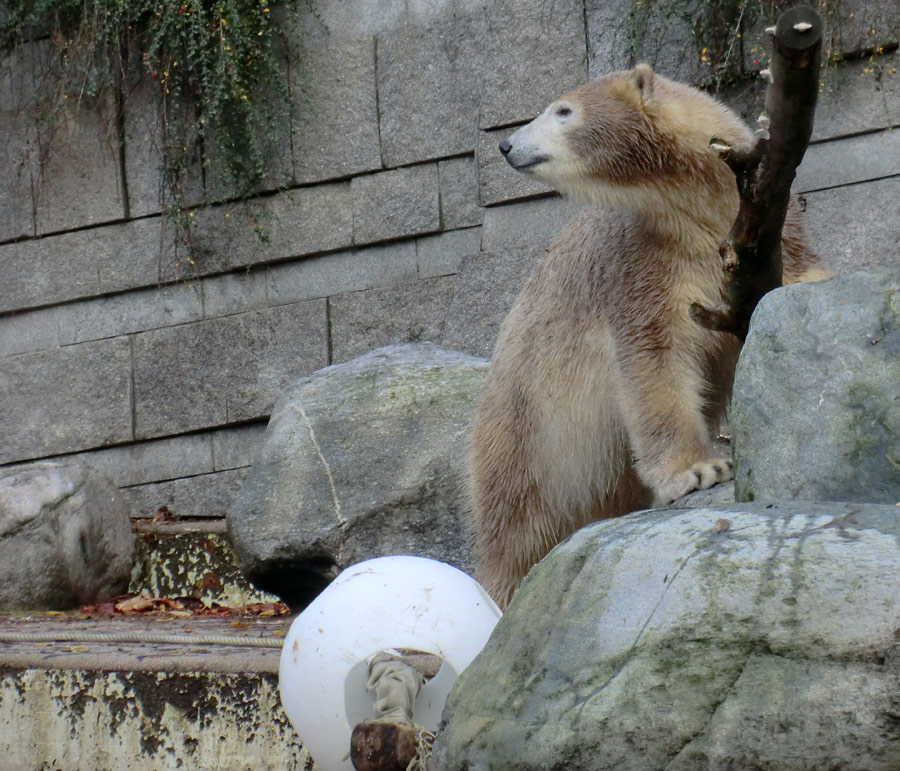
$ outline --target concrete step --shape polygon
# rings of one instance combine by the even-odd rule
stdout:
[[[202,771],[308,771],[314,768],[281,707],[276,684],[281,642],[292,619],[286,616],[273,618],[137,617],[91,619],[77,613],[0,616],[0,767],[5,771],[164,771],[187,768]]]
[[[246,580],[240,572],[236,555],[227,532],[226,522],[222,519],[198,517],[159,521],[144,519],[134,519],[136,551],[129,591],[135,594],[145,592],[154,597],[193,597],[208,602],[233,607],[259,602],[273,602],[279,598],[259,590]]]

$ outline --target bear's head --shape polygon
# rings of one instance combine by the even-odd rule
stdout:
[[[650,66],[642,63],[630,71],[613,73],[589,82],[552,103],[543,113],[500,143],[500,150],[512,167],[532,176],[554,188],[589,203],[623,202],[638,206],[641,198],[658,205],[660,193],[668,195],[687,186],[695,190],[698,179],[718,188],[723,182],[733,189],[733,176],[709,144],[713,136],[738,145],[750,141],[749,131],[734,113],[698,90],[656,75]]]

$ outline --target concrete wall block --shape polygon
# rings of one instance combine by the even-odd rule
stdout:
[[[357,291],[412,280],[417,277],[415,241],[406,241],[397,243],[338,253],[271,267],[267,275],[267,295],[269,304],[273,306],[332,295],[350,291]]]
[[[144,75],[133,85],[124,106],[124,157],[130,215],[138,217],[159,213],[165,209],[161,201],[163,164],[161,152],[163,137],[160,119],[159,84],[151,82]],[[204,199],[202,161],[198,152],[188,163],[182,190],[186,206],[198,206]]]
[[[377,74],[382,155],[387,167],[473,152],[476,140],[477,119],[484,66],[491,43],[485,38],[482,17],[462,14],[431,26],[408,26],[384,33],[378,39]]]
[[[132,438],[132,406],[130,352],[128,340],[123,337],[4,358],[0,371],[0,463],[31,459],[127,441]]]
[[[539,248],[510,248],[499,253],[485,252],[470,255],[465,258],[456,277],[454,292],[440,344],[445,347],[488,358],[491,357],[500,326],[534,267],[545,252]]]
[[[843,62],[837,66],[831,66],[822,71],[821,76],[823,84],[817,103],[812,139],[816,140],[900,125],[900,50],[890,54],[875,57],[874,64],[867,59]]]
[[[299,73],[292,84],[293,110],[292,122],[295,180],[300,183],[339,178],[381,168],[381,154],[379,141],[375,71],[375,40],[372,36],[348,40],[329,40],[327,44],[304,47],[299,53]]]
[[[67,345],[84,341],[116,336],[200,320],[203,316],[203,307],[198,287],[185,284],[177,284],[147,290],[143,290],[64,305],[57,308],[60,344]]]
[[[870,268],[896,266],[900,261],[900,220],[896,215],[900,198],[900,176],[887,179],[807,194],[807,222],[815,245],[827,267],[834,273],[843,273]]]
[[[249,311],[262,309],[267,306],[265,269],[247,269],[241,271],[216,277],[203,279],[202,284],[204,314],[206,318],[211,318]]]
[[[129,506],[133,517],[151,517],[164,505],[174,514],[184,516],[224,517],[246,476],[248,468],[241,468],[217,473],[205,474],[161,482],[122,488],[121,492]]]
[[[481,237],[481,228],[477,227],[445,232],[438,235],[420,238],[416,240],[418,271],[419,279],[455,274],[463,258],[468,255],[477,253],[480,249]]]
[[[510,128],[480,133],[476,154],[478,173],[478,201],[481,206],[487,206],[551,192],[551,188],[533,178],[512,169],[498,149],[499,142],[509,136],[515,130]]]
[[[356,177],[351,182],[353,205],[353,239],[355,244],[364,244],[401,237],[437,231],[440,227],[439,181],[437,164],[431,163]]]
[[[291,190],[272,196],[237,204],[218,206],[196,212],[193,238],[197,248],[195,256],[197,271],[205,274],[346,247],[352,243],[353,223],[350,183],[338,183]]]
[[[348,38],[356,38],[367,35],[376,35],[405,25],[407,21],[407,0],[314,0],[300,6],[301,10],[298,29],[294,34],[302,39],[312,39],[318,41],[337,41]]]
[[[474,157],[468,156],[440,161],[438,165],[440,192],[441,224],[443,229],[448,230],[482,224],[484,214],[483,210],[478,204],[478,182]]]
[[[556,196],[549,198],[502,206],[487,209],[482,232],[482,247],[483,251],[502,252],[508,249],[523,247],[545,249],[561,231],[565,225],[577,216],[584,208],[567,198]]]
[[[798,170],[794,185],[795,190],[805,192],[861,182],[900,174],[900,131],[891,130],[885,132],[873,133],[812,145],[808,149]]]
[[[611,72],[630,68],[639,61],[645,61],[665,76],[688,83],[698,84],[709,80],[712,74],[711,65],[701,61],[700,50],[704,44],[694,39],[692,27],[695,17],[708,12],[699,2],[693,8],[691,4],[635,4],[629,0],[586,0],[585,9],[588,29],[589,72],[591,79]]]
[[[198,433],[80,453],[67,457],[72,461],[85,464],[107,475],[119,488],[212,472],[214,468],[213,459],[213,433]]]
[[[2,183],[0,190],[0,241],[27,236],[33,236],[35,232],[32,192],[32,170],[23,151],[28,144],[27,129],[22,125],[25,121],[24,117],[12,112],[0,110],[0,135],[5,139],[0,145],[0,179]]]
[[[326,313],[324,300],[253,312],[142,333],[134,337],[135,363],[135,437],[142,439],[254,419],[267,415],[278,393],[295,378],[327,365]]]
[[[0,261],[3,265],[4,279],[0,284],[0,311],[16,310],[65,301],[73,298],[90,296],[97,293],[99,288],[95,256],[89,248],[90,237],[86,236],[87,230],[52,238],[17,242],[0,246]],[[102,250],[107,247],[99,238],[93,249]]]
[[[549,3],[539,1],[500,0],[484,11],[484,39],[489,42],[485,50],[489,55],[483,71],[483,81],[479,109],[479,128],[491,128],[529,120],[541,112],[554,100],[587,80],[584,0],[559,0]]]
[[[266,423],[262,422],[217,431],[212,433],[214,464],[215,471],[219,471],[248,466],[252,465],[256,450],[266,430]]]
[[[57,324],[56,309],[51,308],[32,312],[23,312],[0,316],[0,356],[54,348],[59,345],[59,338]]]
[[[435,342],[442,337],[444,319],[452,299],[454,281],[453,277],[441,277],[378,289],[345,294],[331,298],[331,327],[333,359],[335,363],[347,361],[376,348],[392,344],[412,342]]]

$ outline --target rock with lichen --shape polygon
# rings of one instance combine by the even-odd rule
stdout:
[[[843,275],[824,282],[791,285],[767,294],[758,306],[736,372],[731,418],[735,459],[735,492],[737,500],[765,501],[794,499],[894,503],[900,500],[900,270],[894,268]]]
[[[644,512],[587,526],[554,549],[528,576],[481,654],[466,668],[449,696],[432,760],[436,770],[509,769],[521,771],[686,771],[713,769],[887,771],[900,768],[900,660],[897,656],[897,566],[900,562],[900,520],[896,506],[790,502],[782,504],[734,504],[717,508]]]

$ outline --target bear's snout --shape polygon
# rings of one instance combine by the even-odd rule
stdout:
[[[510,152],[512,148],[512,144],[510,143],[508,139],[505,139],[499,143],[499,149],[501,153],[505,156]]]

